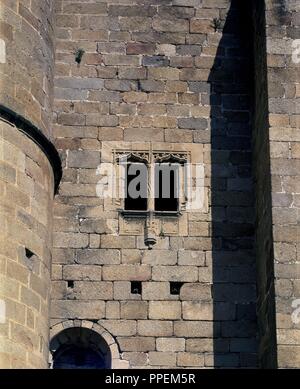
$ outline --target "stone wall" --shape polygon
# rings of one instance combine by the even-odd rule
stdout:
[[[253,250],[253,198],[251,181],[250,102],[249,90],[250,72],[248,66],[250,53],[243,48],[249,37],[241,27],[250,14],[242,15],[238,3],[225,0],[170,0],[163,2],[155,0],[133,1],[86,1],[56,0],[56,21],[57,27],[54,134],[64,165],[63,181],[54,208],[54,245],[52,279],[52,326],[83,320],[98,323],[116,339],[120,349],[120,357],[134,367],[227,367],[256,366],[255,272]],[[167,151],[195,150],[196,159],[205,164],[205,197],[209,206],[197,212],[185,212],[176,219],[155,218],[158,243],[149,252],[144,244],[144,221],[124,219],[114,201],[97,197],[96,185],[100,178],[95,173],[99,164],[112,158],[114,149],[149,149],[151,141],[154,148]],[[170,294],[170,280],[184,283],[178,295]],[[132,294],[131,281],[141,281],[142,294]]]
[[[273,229],[272,226],[272,207],[270,161],[269,124],[268,95],[267,66],[266,45],[266,23],[264,2],[260,1],[253,1],[253,49],[255,82],[254,89],[253,139],[253,168],[255,176],[256,222],[256,250],[257,284],[258,299],[257,304],[259,335],[259,367],[272,368],[277,367],[276,325],[275,312],[274,269]]]
[[[255,118],[253,130],[256,185],[256,236],[258,279],[257,277],[258,297],[258,313],[260,332],[259,363],[261,367],[278,367],[283,368],[299,366],[299,328],[298,319],[299,293],[298,286],[299,270],[297,262],[299,258],[299,181],[299,104],[299,63],[297,51],[297,38],[299,38],[299,6],[293,1],[270,1],[264,2],[254,1],[254,36],[255,48],[254,53],[256,81],[256,91]]]
[[[51,130],[50,126],[52,115],[54,49],[53,47],[54,41],[53,19],[54,9],[52,0],[0,0],[0,104],[27,118],[31,122],[42,130],[45,135],[51,138]]]
[[[299,59],[296,49],[299,44],[299,40],[300,12],[299,4],[291,0],[285,1],[266,1],[266,20],[268,83],[268,95],[270,152],[273,232],[275,268],[275,291],[278,361],[278,367],[299,367],[299,355],[300,334],[297,309],[300,295],[299,284],[299,251],[300,247],[299,210],[300,177],[299,130],[300,126]]]
[[[0,368],[46,368],[48,363],[49,316],[50,292],[50,271],[52,236],[52,203],[54,187],[54,182],[52,168],[47,158],[39,147],[12,125],[1,120],[0,126],[0,271]]]
[[[50,270],[52,239],[52,205],[54,190],[58,185],[60,177],[60,162],[55,148],[49,141],[51,137],[53,73],[54,58],[53,37],[54,39],[53,22],[54,9],[52,1],[0,0],[0,189],[0,203],[1,233],[0,252],[1,266],[0,307],[1,315],[0,368],[46,368],[48,363],[50,285]]]

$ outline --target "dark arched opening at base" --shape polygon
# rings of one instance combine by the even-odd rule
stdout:
[[[86,328],[74,327],[73,328],[65,329],[54,337],[51,341],[50,348],[52,355],[52,369],[111,369],[111,354],[109,346],[101,336],[101,335],[94,331]]]

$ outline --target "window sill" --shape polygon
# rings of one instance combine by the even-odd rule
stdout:
[[[150,212],[153,216],[160,217],[179,217],[182,213],[179,211],[154,211],[152,212],[148,211],[130,210],[119,210],[120,214],[125,218],[146,218],[150,216]]]

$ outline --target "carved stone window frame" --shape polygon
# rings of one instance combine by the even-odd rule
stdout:
[[[124,197],[120,196],[117,196],[117,203],[120,207],[119,211],[121,212],[124,217],[146,217],[150,215],[161,216],[179,216],[186,208],[186,199],[184,195],[184,185],[186,177],[185,164],[191,162],[191,156],[189,151],[165,150],[158,150],[154,149],[148,150],[127,150],[113,149],[113,160],[115,164],[128,163],[132,162],[143,163],[148,167],[148,205],[146,211],[138,211],[125,210],[125,204]],[[156,211],[155,208],[154,198],[155,184],[154,186],[155,178],[155,163],[175,163],[180,165],[179,174],[179,182],[180,188],[179,187],[178,211]],[[117,182],[123,181],[124,177],[117,176]],[[120,184],[123,185],[125,189],[125,183]],[[121,170],[117,169],[118,173]]]

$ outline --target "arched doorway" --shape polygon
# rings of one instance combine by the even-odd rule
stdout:
[[[50,342],[50,348],[52,355],[52,369],[110,369],[112,364],[112,357],[109,345],[106,342],[101,335],[91,329],[80,327],[72,327],[64,330],[57,334]]]

